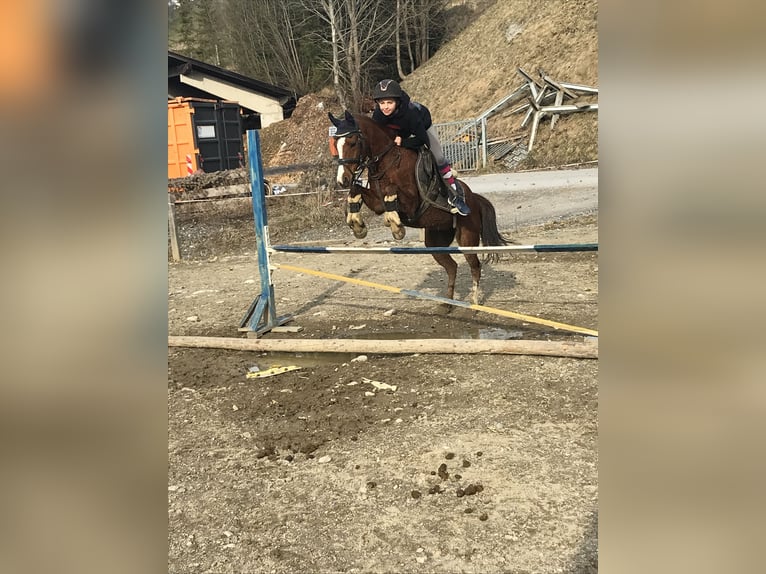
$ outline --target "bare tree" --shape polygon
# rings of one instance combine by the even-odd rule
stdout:
[[[262,0],[261,17],[263,24],[264,35],[268,39],[274,58],[273,64],[276,68],[280,77],[284,78],[284,83],[293,90],[304,93],[310,90],[310,71],[303,61],[299,47],[299,41],[300,29],[306,25],[305,12],[296,9],[296,3],[291,4],[283,0]]]
[[[336,93],[342,106],[347,109],[350,107],[346,94],[341,66],[342,56],[341,44],[342,28],[340,18],[342,14],[342,10],[337,9],[338,5],[338,0],[314,0],[315,2],[312,8],[322,21],[327,25],[330,35],[331,59],[327,64],[331,71],[333,86]],[[320,34],[319,39],[326,38],[324,35]]]
[[[260,16],[260,9],[255,3],[249,0],[226,0],[223,13],[224,25],[228,31],[229,41],[229,51],[238,71],[258,78],[269,83],[274,83],[275,79],[269,64],[271,52],[271,46],[263,29],[264,20]]]
[[[400,32],[403,21],[406,22],[406,18],[403,18],[403,13],[402,0],[396,0],[396,60],[397,70],[400,79],[404,79],[407,74],[403,71],[401,59],[401,47]],[[405,1],[405,7],[406,5],[406,0]]]
[[[389,43],[396,33],[395,23],[396,17],[395,11],[385,9],[391,6],[390,0],[307,0],[314,3],[313,8],[329,29],[329,40],[332,44],[332,61],[328,63],[332,71],[336,92],[342,104],[348,109],[355,111],[361,111],[365,88],[369,82],[366,71],[368,64],[378,57],[382,49]]]
[[[306,9],[302,0],[220,0],[224,6],[221,11],[229,39],[229,46],[238,70],[268,82],[280,85],[299,93],[306,93],[325,83],[327,79],[314,73],[319,55],[313,50],[309,37],[320,24],[313,13]]]
[[[190,54],[199,52],[205,61],[218,63],[250,76],[303,93],[319,89],[330,80],[343,106],[354,111],[362,110],[365,93],[381,72],[403,79],[429,58],[433,49],[434,28],[439,26],[446,0],[180,0],[172,28],[175,45],[184,46]],[[200,13],[203,6],[206,10],[205,19]]]
[[[406,48],[411,71],[427,62],[430,58],[433,47],[432,41],[441,31],[441,24],[447,0],[397,0],[397,69],[402,79],[406,76],[401,65],[402,51],[400,45],[400,37],[403,33],[403,42]]]

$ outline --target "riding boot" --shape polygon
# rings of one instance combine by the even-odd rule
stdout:
[[[464,191],[459,183],[455,178],[450,165],[447,164],[439,168],[440,173],[448,188],[448,203],[451,208],[450,212],[466,216],[472,212],[465,201]]]
[[[465,201],[464,190],[457,180],[450,186],[449,191],[448,204],[452,207],[451,212],[460,214],[462,216],[467,216],[472,212]]]

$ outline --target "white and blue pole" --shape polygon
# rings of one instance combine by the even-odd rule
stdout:
[[[274,296],[274,290],[269,267],[269,239],[266,207],[265,203],[263,170],[260,145],[260,137],[257,130],[247,130],[249,171],[251,184],[252,201],[257,247],[257,256],[261,287],[261,292],[250,306],[245,316],[240,323],[238,331],[254,332],[259,336],[277,326],[282,325],[292,319],[291,315],[277,317]]]

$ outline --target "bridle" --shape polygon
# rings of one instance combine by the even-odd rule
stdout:
[[[333,136],[336,140],[358,134],[360,142],[360,155],[354,158],[339,158],[336,160],[339,166],[343,166],[353,164],[358,164],[357,168],[353,171],[352,183],[361,184],[361,175],[366,169],[371,180],[373,177],[374,168],[383,158],[389,151],[395,147],[395,142],[391,141],[382,152],[373,156],[371,153],[368,142],[361,130],[357,129],[352,129],[339,134],[337,133]],[[374,179],[380,179],[385,172],[385,168],[381,172],[375,175]]]

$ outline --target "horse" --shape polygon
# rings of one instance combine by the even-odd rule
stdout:
[[[346,111],[343,119],[327,114],[336,128],[335,141],[338,152],[338,166],[337,181],[343,187],[350,187],[347,199],[346,221],[356,238],[366,237],[367,229],[360,211],[362,202],[377,215],[383,214],[385,224],[390,227],[393,237],[399,241],[406,235],[405,227],[424,228],[425,247],[448,247],[456,238],[458,246],[502,246],[513,242],[498,231],[495,208],[487,198],[473,192],[465,182],[458,180],[465,193],[465,200],[472,212],[467,216],[453,215],[446,201],[446,186],[439,174],[432,154],[426,150],[420,152],[395,145],[393,133],[365,115],[354,115]],[[453,300],[458,265],[449,253],[440,252],[431,254],[435,261],[446,271],[448,279],[446,297]],[[471,302],[479,305],[480,293],[481,263],[476,253],[465,253],[472,277]],[[361,184],[361,176],[366,170],[369,186]],[[496,253],[486,259],[497,259]],[[418,177],[418,171],[426,175]]]

